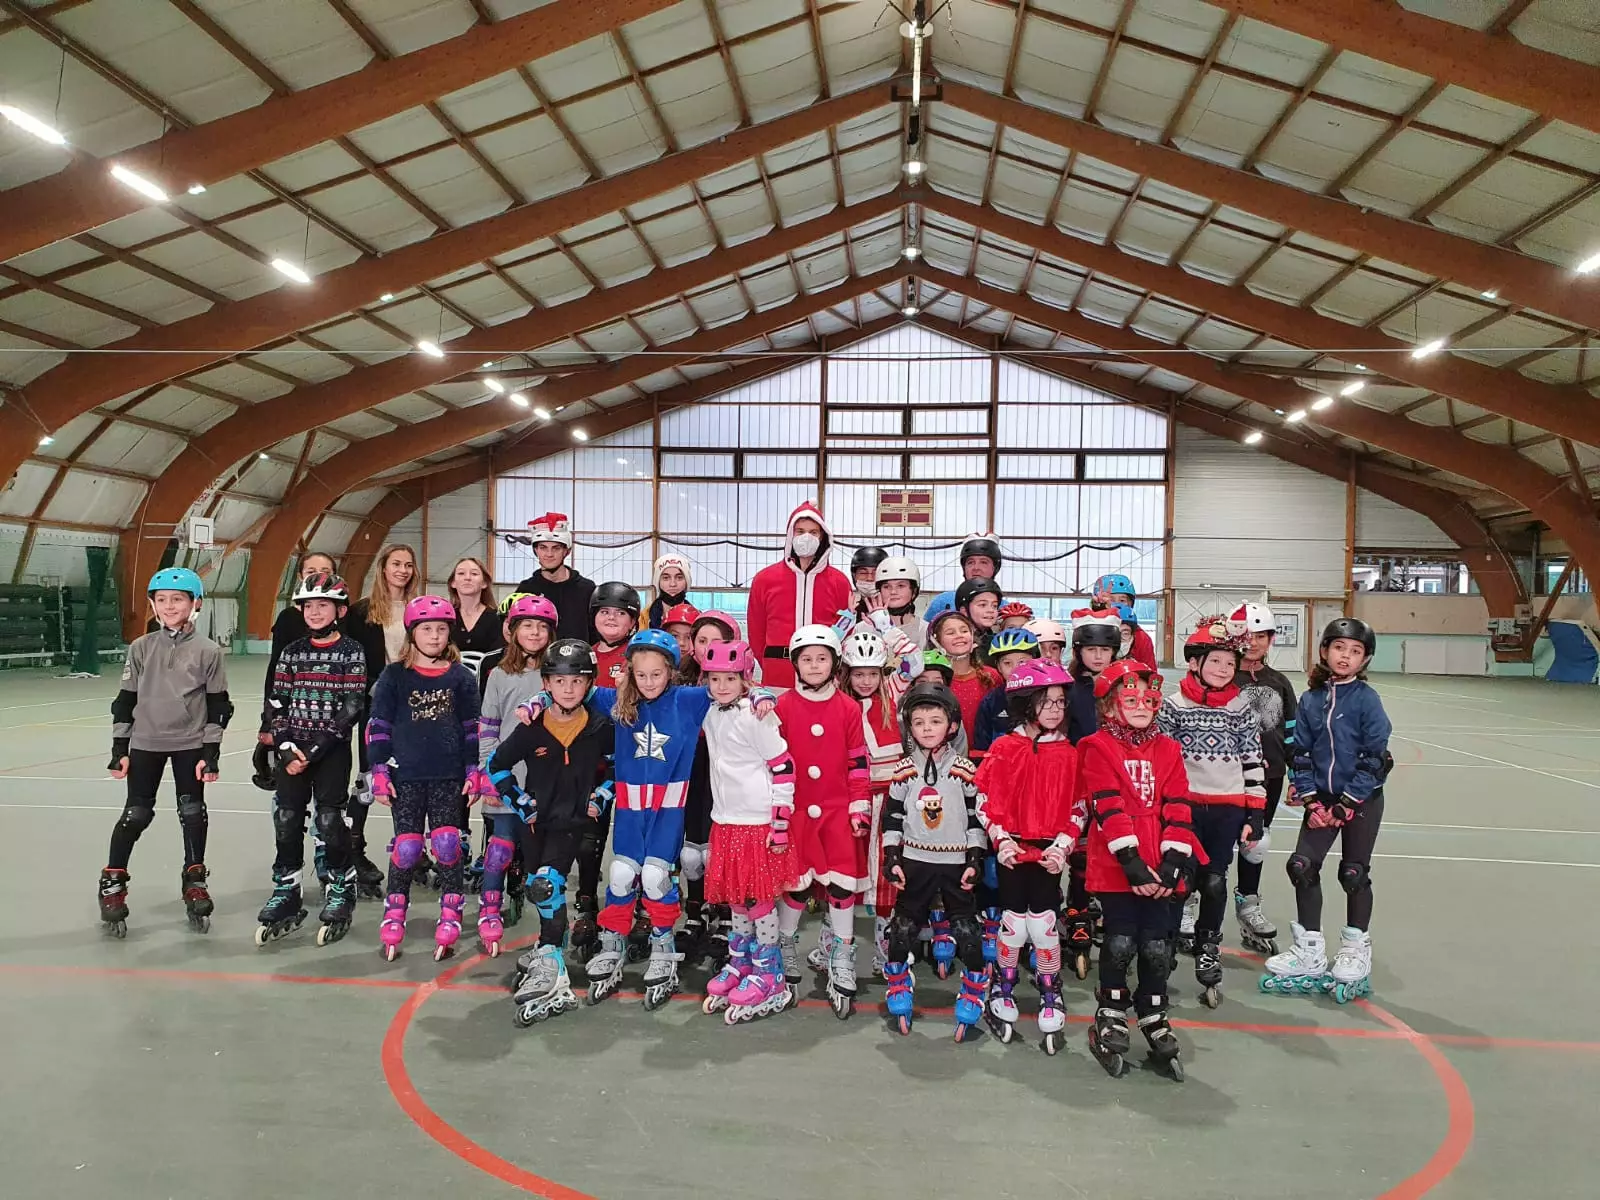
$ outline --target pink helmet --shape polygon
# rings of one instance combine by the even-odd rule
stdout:
[[[422,595],[409,602],[404,610],[403,619],[404,628],[409,633],[417,624],[427,621],[437,620],[452,623],[456,620],[456,611],[448,601],[438,596]]]
[[[697,632],[705,622],[715,622],[721,625],[731,633],[731,640],[738,643],[742,638],[742,629],[740,623],[733,617],[725,612],[718,610],[705,610],[700,612],[692,627],[692,634]]]
[[[1044,659],[1026,661],[1014,671],[1006,683],[1006,695],[1026,693],[1053,686],[1067,687],[1071,685],[1071,676],[1061,664]]]
[[[705,647],[696,657],[703,671],[736,672],[748,679],[751,675],[756,664],[754,656],[748,644],[742,640],[730,642],[714,642]]]
[[[508,627],[514,627],[517,622],[530,619],[544,621],[549,625],[553,635],[560,619],[553,603],[545,597],[537,595],[521,594],[512,600],[506,614],[505,620]]]

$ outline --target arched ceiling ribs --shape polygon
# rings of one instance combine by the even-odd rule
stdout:
[[[23,391],[24,406],[0,408],[0,479],[14,472],[15,439],[52,433],[86,410],[135,389],[169,380],[374,302],[379,295],[398,292],[515,250],[595,218],[622,209],[882,107],[882,90],[874,88],[839,97],[606,179],[401,248],[379,259],[365,258],[319,277],[310,288],[284,286],[134,335],[98,349],[117,352],[71,357],[32,381]]]
[[[116,161],[176,191],[193,184],[210,185],[288,156],[602,34],[641,17],[671,7],[677,0],[589,0],[580,4],[552,4],[491,25],[478,25],[457,37],[212,121],[115,155]],[[147,202],[110,178],[103,160],[82,156],[69,167],[51,176],[9,191],[5,199],[5,220],[0,222],[0,262],[149,207]]]

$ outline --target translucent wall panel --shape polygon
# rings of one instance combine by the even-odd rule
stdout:
[[[1084,458],[1084,470],[1083,477],[1086,481],[1139,479],[1160,480],[1164,477],[1166,466],[1166,455],[1104,455],[1086,454]]]
[[[912,479],[985,479],[987,475],[987,459],[985,455],[951,455],[911,454],[910,459],[910,471]]]
[[[815,479],[817,471],[817,454],[770,454],[748,453],[744,457],[744,475],[750,478],[774,478]]]

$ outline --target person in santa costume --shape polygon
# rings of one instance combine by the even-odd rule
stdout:
[[[868,886],[867,839],[871,822],[868,757],[860,701],[835,687],[835,677],[843,654],[838,632],[829,625],[807,624],[795,631],[788,646],[798,686],[780,695],[777,710],[785,739],[795,763],[795,810],[790,832],[790,877],[779,910],[781,947],[786,979],[797,988],[800,976],[799,927],[808,894],[815,885],[826,889],[828,924],[834,936],[829,955],[827,993],[838,1018],[847,1019],[853,1010],[856,982],[856,949],[853,924],[857,898]]]
[[[528,522],[529,533],[540,568],[517,585],[516,592],[546,597],[555,605],[560,619],[555,639],[575,638],[589,642],[590,599],[595,587],[593,582],[572,569],[567,563],[575,540],[567,514],[548,512]]]
[[[795,508],[787,520],[783,559],[760,570],[750,583],[746,623],[751,647],[761,661],[761,681],[770,688],[793,688],[796,679],[788,653],[789,640],[797,629],[810,624],[832,625],[853,603],[853,587],[847,575],[827,563],[832,539],[823,514],[815,503],[807,500]]]

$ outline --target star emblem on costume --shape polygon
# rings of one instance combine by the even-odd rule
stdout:
[[[670,735],[660,733],[652,723],[647,723],[644,728],[633,733],[636,744],[635,758],[652,758],[665,761],[664,748],[670,740]]]

